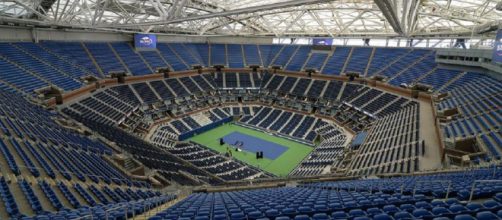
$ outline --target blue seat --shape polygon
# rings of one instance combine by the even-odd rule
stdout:
[[[246,218],[246,216],[242,213],[232,213],[230,217],[231,217],[232,220],[245,220]]]
[[[460,204],[459,200],[455,198],[450,198],[446,200],[446,204],[451,205],[456,204]]]
[[[352,219],[354,220],[370,220],[372,219],[366,216],[359,216],[361,217],[356,217]]]
[[[502,192],[498,192],[500,193],[497,193],[494,197],[495,200],[499,202],[502,202]]]
[[[409,219],[413,219],[413,216],[409,213],[405,211],[400,211],[394,214],[394,218],[397,220],[401,219],[405,220]]]
[[[328,220],[331,218],[325,213],[317,213],[315,214],[314,214],[312,219],[317,220]]]
[[[349,211],[349,216],[354,218],[355,217],[359,217],[366,216],[366,212],[362,211],[364,210],[358,209],[353,209]]]
[[[299,215],[295,216],[294,220],[310,220],[310,217],[307,215]]]
[[[416,208],[429,209],[433,208],[431,207],[433,206],[429,203],[424,201],[418,201],[420,202],[416,202],[415,205]]]
[[[454,220],[476,220],[475,218],[470,215],[466,214],[463,214],[455,216]]]
[[[227,218],[226,214],[216,214],[218,215],[213,215],[213,220],[226,220]]]
[[[374,218],[372,219],[377,220],[392,220],[395,218],[391,218],[393,217],[387,214],[378,214],[372,217]]]
[[[342,211],[336,211],[332,213],[331,216],[334,219],[346,219],[350,217],[346,212]]]
[[[333,210],[334,211],[339,210],[343,210],[344,208],[344,207],[341,203],[333,202],[334,203],[329,203],[328,205],[329,209]]]
[[[449,205],[445,202],[441,200],[432,200],[430,204],[434,207],[448,207]]]
[[[302,214],[307,215],[311,215],[316,211],[310,207],[304,206],[300,206],[298,209],[299,213]]]
[[[290,220],[290,218],[286,216],[278,216],[280,217],[276,217],[275,220]]]
[[[481,211],[483,212],[479,212],[476,214],[476,218],[479,220],[495,220],[499,219],[499,217],[493,213],[489,211]]]
[[[274,218],[281,215],[281,213],[276,209],[270,209],[265,212],[266,217],[270,218]]]
[[[414,210],[412,214],[413,214],[414,217],[419,218],[431,218],[433,217],[432,212],[431,214],[428,210],[421,208]]]
[[[452,214],[446,207],[438,206],[433,208],[432,209],[431,211],[434,216],[450,216]]]
[[[486,209],[493,210],[498,210],[502,208],[502,205],[496,201],[491,199],[489,200],[488,200],[484,202],[483,201],[483,205]]]
[[[323,204],[318,204],[320,205],[314,205],[314,209],[316,213],[321,213],[319,212],[326,213],[329,211],[329,210],[327,206]]]
[[[388,214],[393,214],[398,212],[401,211],[399,208],[394,205],[387,205],[383,207],[383,211],[387,213]]]
[[[457,215],[468,213],[470,213],[470,212],[467,208],[462,205],[456,204],[454,204],[450,206],[449,209],[452,213],[452,214]]]
[[[373,207],[374,208],[368,208],[366,211],[369,216],[375,216],[373,215],[383,214],[383,211],[381,209]]]
[[[400,207],[400,208],[402,211],[413,212],[413,210],[417,209],[416,208],[414,205],[410,204],[402,204]]]
[[[469,203],[465,206],[469,211],[473,212],[477,212],[485,208],[484,207],[482,204],[478,203]]]
[[[282,209],[282,214],[290,217],[291,218],[297,215],[299,213],[296,210],[296,209],[289,207],[287,208]]]
[[[248,219],[258,219],[264,217],[263,213],[259,211],[254,211],[247,214]]]

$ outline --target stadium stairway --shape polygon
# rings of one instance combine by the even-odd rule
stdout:
[[[117,59],[126,70],[127,72],[132,73],[133,73],[129,68],[115,48],[113,47],[111,43],[107,43],[107,45],[112,52],[115,56]]]
[[[104,78],[107,73],[104,72],[98,64],[96,60],[85,44],[86,43],[82,42],[80,43],[85,52],[96,68],[101,76],[102,77]]]
[[[354,47],[352,47],[351,46],[350,51],[345,60],[343,67],[342,67],[340,72],[339,75],[340,75],[344,74],[348,64],[349,64],[350,59],[354,51]]]
[[[362,75],[363,77],[367,77],[368,71],[372,63],[375,53],[377,49],[375,48],[373,48],[369,58],[368,61],[368,63],[365,69],[363,74]]]

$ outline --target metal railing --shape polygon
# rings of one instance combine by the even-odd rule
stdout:
[[[419,183],[448,183],[448,186],[447,191],[445,197],[445,199],[448,199],[449,194],[451,189],[452,181],[450,180],[427,180],[425,181],[416,181],[414,186],[413,189],[413,197],[415,197],[417,186],[421,184]]]
[[[475,180],[472,184],[471,190],[470,193],[469,200],[467,201],[471,202],[473,197],[474,191],[475,188],[478,183],[502,183],[502,180]]]

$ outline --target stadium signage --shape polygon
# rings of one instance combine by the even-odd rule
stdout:
[[[324,45],[328,46],[332,45],[333,39],[329,38],[314,38],[313,41],[313,45]]]
[[[497,31],[496,39],[494,45],[494,50],[492,60],[493,63],[497,63],[498,64],[502,63],[502,29],[501,29]]]
[[[138,49],[155,49],[156,47],[157,39],[156,35],[152,34],[135,34],[134,38],[135,42],[135,48]]]

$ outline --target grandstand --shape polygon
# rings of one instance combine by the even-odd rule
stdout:
[[[386,0],[333,1],[329,0],[272,0],[134,1],[130,0],[102,1],[0,0],[0,219],[46,220],[51,219],[193,219],[197,220],[294,219],[308,220],[351,219],[502,219],[502,3],[491,0],[452,1]]]

